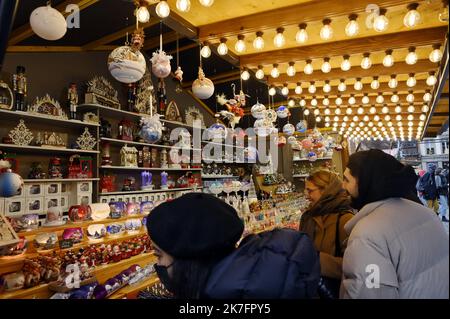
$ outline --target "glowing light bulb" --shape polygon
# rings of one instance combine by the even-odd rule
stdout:
[[[329,62],[330,59],[327,57],[323,59],[325,60],[324,61],[321,67],[322,72],[325,73],[329,73],[331,70],[331,64]]]
[[[288,106],[290,107],[294,107],[295,105],[295,100],[291,99],[288,101]]]
[[[373,106],[372,106],[369,111],[371,114],[375,114],[376,112],[376,108]]]
[[[383,62],[382,62],[385,67],[389,67],[393,66],[394,62],[394,59],[392,55],[392,50],[386,50],[386,54],[384,58],[383,57]]]
[[[314,111],[314,115],[318,116],[320,113],[319,109],[315,109]]]
[[[363,85],[360,78],[358,78],[355,83],[354,85],[354,89],[360,91],[358,90],[362,90],[363,86]]]
[[[316,118],[316,122],[321,122],[321,118],[319,116],[317,117]]]
[[[241,79],[245,81],[246,81],[250,79],[250,73],[246,70],[244,70],[241,74]]]
[[[416,10],[418,6],[418,4],[417,3],[413,3],[408,5],[408,11],[404,17],[403,22],[406,27],[411,28],[415,27],[420,21],[421,17],[420,13]]]
[[[325,106],[329,106],[330,102],[327,96],[324,96],[326,97],[322,100],[322,104]]]
[[[397,121],[401,121],[402,120],[402,116],[401,115],[397,115],[396,118]]]
[[[295,63],[293,62],[289,62],[289,65],[286,72],[288,76],[292,77],[295,76],[296,72],[295,66],[294,65]]]
[[[275,87],[271,87],[269,90],[269,94],[270,96],[274,96],[276,93],[276,91]]]
[[[281,90],[282,95],[287,96],[289,93],[289,89],[286,84]]]
[[[190,0],[177,0],[176,5],[178,11],[183,12],[188,12],[190,9],[191,5]]]
[[[238,53],[242,53],[246,51],[246,44],[244,40],[244,36],[242,35],[238,35],[238,40],[235,45],[235,49]]]
[[[430,102],[432,98],[432,96],[430,92],[428,91],[424,94],[423,99],[423,101],[426,102]]]
[[[408,65],[412,65],[416,63],[418,59],[418,57],[415,51],[415,49],[416,48],[413,47],[409,48],[409,52],[406,57],[405,60],[405,61]]]
[[[356,22],[357,16],[356,14],[353,14],[349,16],[349,21],[346,26],[345,28],[345,32],[347,36],[352,37],[358,34],[359,32],[359,25],[357,21]]]
[[[408,111],[409,113],[413,113],[415,111],[415,107],[412,105],[408,106],[407,112]]]
[[[313,73],[313,67],[311,63],[312,61],[307,59],[306,64],[304,68],[304,73],[308,75]]]
[[[335,109],[335,113],[336,115],[340,115],[341,114],[341,110],[339,107]]]
[[[337,116],[335,116],[334,119],[335,122],[338,122],[339,121],[339,117]]]
[[[386,106],[385,105],[382,109],[382,113],[385,114],[389,113],[389,108]]]
[[[374,90],[379,88],[380,84],[378,80],[378,77],[374,77],[371,83],[371,88],[374,89]]]
[[[329,93],[331,90],[331,86],[328,81],[326,81],[323,87],[323,92],[325,93]]]
[[[346,55],[343,57],[344,59],[341,64],[341,68],[343,71],[347,71],[350,70],[351,66],[351,64],[349,60],[349,56],[347,55]]]
[[[395,107],[395,112],[397,113],[401,113],[402,111],[401,105],[400,107],[399,105]]]
[[[264,47],[265,43],[263,37],[262,39],[263,32],[259,31],[256,33],[256,37],[254,41],[253,42],[253,47],[257,50],[262,50]]]
[[[362,99],[362,103],[365,104],[369,104],[370,102],[370,100],[368,96],[366,95],[364,95]]]
[[[434,72],[430,72],[429,75],[426,80],[426,84],[429,86],[433,86],[437,83],[437,79]]]
[[[224,39],[221,39],[221,42],[217,49],[218,53],[218,54],[223,56],[227,54],[228,52],[228,48],[226,44],[226,39],[222,38]]]
[[[345,122],[349,121],[349,117],[348,116],[344,116],[343,119],[344,123]]]
[[[346,90],[346,85],[344,81],[345,80],[341,80],[338,86],[338,91],[343,92]]]
[[[357,110],[357,113],[361,115],[364,113],[364,109],[361,107],[360,106]]]
[[[431,52],[429,56],[429,60],[434,63],[437,63],[441,61],[443,55],[440,49],[440,45],[438,44],[433,46],[433,50]]]
[[[348,107],[346,110],[346,114],[351,115],[353,111],[352,112],[352,108]]]
[[[136,14],[137,18],[140,23],[147,23],[150,19],[150,14],[146,6],[141,6],[136,12]]]
[[[160,18],[165,18],[169,16],[170,14],[170,8],[168,4],[165,0],[161,0],[157,5],[155,10],[157,14]]]
[[[417,82],[415,77],[414,74],[415,73],[411,73],[408,78],[406,83],[408,87],[413,87],[415,86]]]
[[[296,42],[300,44],[305,43],[308,39],[308,34],[306,30],[307,23],[303,23],[299,25],[299,29],[296,35]]]
[[[314,83],[315,82],[311,82],[311,83],[308,88],[308,92],[312,94],[314,94],[316,91],[316,87]]]
[[[300,103],[299,103],[301,107],[307,106],[306,105],[306,101],[303,97],[300,101]]]
[[[271,75],[273,78],[277,78],[279,77],[280,73],[278,69],[278,64],[273,64],[273,67],[271,71]]]
[[[331,113],[330,109],[328,108],[327,107],[324,111],[325,116],[326,115],[330,115]]]
[[[365,69],[369,69],[371,67],[372,63],[372,62],[370,58],[370,54],[368,53],[364,53],[364,56],[361,62],[361,68]]]
[[[408,103],[413,103],[415,98],[413,92],[412,94],[410,90],[410,93],[407,95],[406,100]]]
[[[260,80],[264,79],[265,76],[264,71],[262,66],[258,66],[258,69],[255,74],[256,78]]]
[[[368,122],[369,120],[369,116],[367,115],[365,115],[363,119],[363,121]]]
[[[325,122],[330,122],[330,117],[328,116],[325,117]]]
[[[407,118],[410,122],[411,121],[414,119],[414,116],[410,114],[410,116],[409,114]]]
[[[307,116],[310,114],[310,113],[309,109],[305,109],[304,111],[304,115]]]
[[[390,99],[392,103],[397,103],[399,101],[399,97],[395,91],[394,93],[391,97]]]
[[[333,35],[333,30],[330,25],[331,21],[330,19],[324,19],[323,21],[323,25],[320,31],[320,38],[325,41],[331,39]]]
[[[425,105],[422,106],[421,111],[425,113],[427,113],[429,110],[429,106],[425,104]]]
[[[342,101],[343,102],[341,97],[337,97],[335,100],[335,104],[338,106],[342,105]]]
[[[301,94],[303,90],[300,83],[297,83],[297,85],[295,89],[295,93],[299,95],[300,94]]]
[[[398,82],[395,75],[392,75],[388,83],[389,88],[393,89],[397,87],[398,86]]]
[[[378,122],[381,120],[379,116],[377,115],[375,115],[374,118],[375,121]]]
[[[378,32],[382,32],[386,30],[389,24],[389,21],[385,15],[386,10],[382,9],[380,9],[379,15],[378,15],[374,18],[373,25],[374,30]]]
[[[211,7],[213,5],[214,1],[215,0],[199,0],[200,4],[203,6],[207,7]]]
[[[354,105],[356,102],[356,100],[354,96],[352,96],[348,99],[348,103],[351,105]]]
[[[201,56],[204,58],[209,58],[211,55],[211,50],[209,46],[209,45],[206,44],[202,47],[201,52]]]
[[[286,41],[284,35],[283,36],[284,28],[278,28],[277,30],[277,34],[274,38],[274,43],[275,47],[280,48],[284,46]]]

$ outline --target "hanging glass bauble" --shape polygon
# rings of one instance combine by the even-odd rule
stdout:
[[[12,172],[10,168],[7,171],[1,174],[0,175],[0,197],[11,197],[20,193],[24,183],[23,180],[20,175],[17,174]],[[4,161],[0,161],[1,162],[6,162]]]
[[[62,38],[65,34],[67,30],[67,23],[63,15],[57,10],[53,8],[49,5],[36,8],[30,15],[30,25],[33,31],[40,37],[44,39],[54,41]]]
[[[155,116],[149,117],[142,117],[141,120],[141,127],[140,136],[148,143],[154,144],[155,143],[161,139],[162,135],[162,130],[163,128],[158,114],[153,115]]]
[[[289,123],[283,126],[283,133],[289,136],[293,135],[295,131],[295,129],[294,125],[293,125]]]
[[[284,136],[279,136],[278,139],[277,143],[278,147],[282,147],[286,145],[286,137]]]
[[[312,149],[313,146],[313,142],[308,138],[307,139],[303,139],[301,142],[301,145],[303,149],[308,150]]]
[[[289,109],[285,106],[280,106],[279,108],[278,106],[277,112],[276,110],[277,115],[280,119],[284,119],[284,118],[288,117],[289,113]]]
[[[210,79],[206,78],[204,73],[201,67],[199,67],[198,78],[193,82],[192,87],[192,91],[195,96],[200,99],[207,99],[211,97],[213,95],[214,91],[214,85],[212,81]]]
[[[261,137],[265,137],[271,134],[272,132],[273,126],[272,122],[267,119],[259,119],[255,121],[254,126],[254,130],[257,135]]]
[[[317,155],[316,153],[311,151],[311,152],[308,153],[307,157],[309,161],[313,162],[317,160]]]
[[[260,119],[264,117],[264,111],[266,111],[266,106],[258,102],[252,106],[251,111],[252,116],[257,119]]]
[[[276,122],[277,118],[277,113],[272,109],[268,109],[270,110],[266,110],[266,112],[264,114],[264,118],[273,123],[274,122]]]
[[[220,123],[214,123],[207,129],[208,135],[207,135],[210,140],[213,139],[224,139],[227,135],[227,130],[226,126]]]
[[[296,128],[297,131],[301,133],[304,133],[307,129],[307,122],[305,120],[301,120],[301,121],[297,123]]]
[[[155,76],[159,78],[166,78],[169,74],[170,76],[171,68],[170,61],[173,57],[171,55],[167,55],[164,51],[160,50],[157,50],[157,51],[153,53],[151,60],[152,64],[152,71]]]
[[[118,81],[124,83],[133,83],[139,81],[143,76],[146,70],[146,63],[144,57],[140,51],[133,51],[130,46],[122,46],[117,48],[111,52],[108,58],[108,68],[112,76]]]
[[[289,136],[287,140],[287,142],[291,145],[296,145],[298,144],[297,140],[295,136]]]

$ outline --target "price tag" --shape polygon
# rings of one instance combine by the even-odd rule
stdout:
[[[60,240],[59,243],[60,249],[65,249],[74,247],[73,246],[73,239],[63,239],[65,240]]]

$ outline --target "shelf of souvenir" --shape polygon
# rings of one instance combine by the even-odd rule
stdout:
[[[218,179],[235,178],[239,178],[239,176],[229,175],[201,175],[202,179]]]
[[[139,170],[158,171],[200,171],[203,169],[199,168],[156,168],[136,167],[116,166],[101,166],[100,169],[120,170]]]
[[[83,123],[92,124],[95,126],[99,126],[99,120],[98,116],[94,113],[90,112],[88,112],[83,115]]]
[[[59,102],[49,96],[47,93],[45,96],[41,98],[37,97],[32,105],[28,107],[28,113],[32,114],[36,114],[48,116],[65,120],[69,120],[66,114],[60,106]]]
[[[294,173],[293,178],[305,178],[309,176],[309,174],[295,174]]]
[[[24,183],[36,183],[55,182],[64,182],[62,183],[75,182],[94,181],[98,181],[101,179],[99,178],[63,178],[59,179],[55,178],[56,179],[23,179]]]
[[[0,109],[0,116],[2,120],[6,120],[10,121],[17,118],[37,120],[41,121],[46,124],[50,124],[53,126],[63,126],[61,127],[74,126],[76,127],[81,126],[92,126],[96,127],[100,126],[99,123],[95,123],[87,122],[76,120],[58,118],[56,117],[43,114],[32,113],[17,111],[13,111],[5,109]]]
[[[116,144],[120,144],[139,145],[153,147],[157,148],[176,149],[182,149],[196,151],[201,151],[201,149],[187,148],[179,148],[181,147],[167,145],[153,144],[142,142],[127,141],[118,139],[108,138],[103,137],[102,136],[101,141],[110,142]]]
[[[97,154],[101,152],[98,151],[92,150],[86,150],[72,149],[56,147],[48,147],[32,146],[26,145],[28,146],[24,146],[9,144],[0,144],[0,148],[2,149],[9,150],[7,149],[13,150],[17,152],[34,153],[46,152],[57,153],[93,153]]]
[[[53,132],[49,134],[48,132],[44,132],[43,137],[42,136],[40,132],[38,132],[37,135],[35,144],[38,146],[45,148],[66,148],[66,143],[60,134]]]
[[[307,158],[296,158],[298,159],[293,159],[294,162],[308,161],[312,161],[311,159]],[[332,157],[317,157],[316,161],[317,160],[332,160]]]
[[[139,121],[142,116],[148,116],[148,114],[144,114],[126,111],[98,104],[92,103],[88,103],[84,104],[80,104],[78,107],[78,110],[83,111],[94,111],[99,110],[100,116],[105,117],[119,119],[117,120],[125,119],[133,121]]]
[[[99,104],[103,106],[115,109],[120,109],[120,104],[118,98],[118,93],[113,87],[109,81],[102,76],[97,76],[87,82],[87,91],[85,95],[85,104]]]
[[[129,191],[113,192],[109,192],[101,193],[102,196],[106,196],[111,195],[109,196],[117,195],[136,194],[156,193],[159,192],[169,192],[184,191],[189,190],[202,189],[203,187],[188,187],[184,188],[180,188],[162,189],[145,190],[133,191]]]
[[[126,144],[121,148],[120,152],[120,156],[121,162],[122,167],[131,168],[138,168],[138,150],[134,147],[130,147]],[[114,166],[109,166],[112,167]]]
[[[111,295],[108,299],[135,299],[140,291],[159,282],[159,278],[156,273],[155,274],[150,275],[150,277],[144,280],[143,281],[133,285],[125,286],[124,288],[120,289]]]

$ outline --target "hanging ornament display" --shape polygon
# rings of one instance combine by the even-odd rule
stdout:
[[[272,121],[271,121],[266,118],[262,118],[264,119],[259,119],[255,121],[254,126],[254,130],[256,134],[260,137],[265,137],[269,135],[273,132],[273,125]]]
[[[259,103],[259,100],[257,103],[252,106],[251,111],[252,116],[257,119],[260,119],[264,117],[264,113],[266,110],[266,108],[264,104]]]
[[[303,120],[302,120],[298,122],[296,126],[296,130],[301,133],[302,133],[306,132],[307,128],[307,121]]]
[[[217,122],[217,123],[212,124],[207,130],[207,133],[208,139],[212,140],[215,139],[224,139],[227,135],[227,128],[222,124]]]
[[[62,14],[57,10],[51,7],[50,3],[46,6],[42,6],[37,8],[31,13],[30,18],[30,25],[33,31],[40,37],[46,40],[54,41],[62,38],[65,34],[67,30],[67,24],[66,20]]]
[[[230,126],[234,129],[235,124],[239,123],[240,119],[244,116],[244,111],[243,106],[245,106],[246,100],[246,96],[241,90],[238,96],[235,92],[235,86],[236,85],[232,84],[233,94],[234,98],[230,99],[226,99],[225,95],[223,94],[217,96],[217,102],[221,105],[226,107],[228,111],[223,111],[219,112],[221,116],[226,118],[229,120]]]
[[[170,75],[171,69],[170,61],[173,57],[171,55],[167,55],[163,50],[162,39],[162,25],[161,23],[160,40],[160,49],[155,52],[153,52],[151,60],[152,64],[152,71],[155,76],[161,79],[165,78]]]
[[[22,146],[26,146],[30,144],[33,139],[34,138],[32,133],[26,126],[24,122],[25,121],[21,119],[16,127],[12,130],[10,132],[8,136],[10,137],[13,144]]]
[[[282,119],[287,118],[290,114],[288,107],[284,106],[279,106],[276,112],[278,117],[278,118]]]
[[[283,126],[283,133],[289,136],[293,135],[295,131],[295,129],[294,125],[293,125],[289,123]]]
[[[267,110],[264,114],[265,114],[265,118],[273,123],[276,122],[277,118],[277,113],[272,109]]]
[[[161,139],[163,127],[160,121],[160,116],[159,114],[155,114],[148,117],[142,117],[140,121],[141,126],[140,135],[147,143],[153,144],[157,142]]]
[[[117,48],[111,52],[108,58],[108,69],[113,77],[120,82],[125,83],[133,83],[141,80],[146,71],[146,63],[144,57],[140,51],[143,45],[145,36],[143,29],[137,29],[132,33],[131,47],[129,44],[127,39],[125,45]]]
[[[214,85],[212,81],[206,77],[201,67],[199,67],[198,78],[193,82],[192,87],[192,91],[195,96],[200,99],[207,99],[211,97],[214,93]]]
[[[95,138],[90,133],[88,128],[86,126],[84,130],[84,131],[80,137],[76,140],[77,145],[83,150],[93,150],[96,145],[97,142]]]

